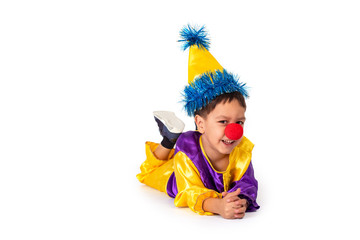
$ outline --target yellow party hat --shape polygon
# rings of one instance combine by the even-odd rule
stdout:
[[[248,97],[248,94],[244,83],[239,83],[238,78],[224,69],[212,55],[209,51],[210,42],[204,26],[199,28],[186,25],[180,32],[181,39],[178,41],[183,43],[183,50],[189,48],[188,81],[189,85],[185,87],[183,95],[184,95],[185,110],[186,110],[189,116],[193,116],[196,111],[206,106],[211,101],[221,94],[234,92],[236,91],[240,92],[243,96]]]

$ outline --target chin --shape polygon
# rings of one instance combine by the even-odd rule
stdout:
[[[224,148],[226,149],[222,148],[220,149],[219,150],[219,151],[221,154],[228,155],[232,152],[234,148]]]
[[[233,147],[231,150],[228,150],[223,153],[227,155],[228,155],[233,151]]]

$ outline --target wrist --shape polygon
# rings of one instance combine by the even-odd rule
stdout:
[[[208,198],[203,201],[203,206],[202,206],[204,211],[209,212],[216,214],[220,214],[220,207],[222,199],[216,198]]]

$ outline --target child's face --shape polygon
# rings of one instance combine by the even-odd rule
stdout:
[[[240,143],[241,139],[235,141],[228,139],[225,135],[225,130],[226,126],[230,123],[238,123],[243,126],[245,119],[245,110],[236,99],[232,101],[224,103],[224,102],[218,104],[213,111],[208,114],[206,118],[203,118],[198,115],[195,117],[195,121],[198,127],[198,131],[202,133],[202,141],[204,149],[209,158],[212,160],[223,158],[227,155],[231,153],[234,148]]]

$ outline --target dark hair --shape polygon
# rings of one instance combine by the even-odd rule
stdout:
[[[227,93],[223,94],[218,96],[204,107],[194,113],[195,116],[198,115],[204,118],[206,118],[208,114],[212,112],[218,104],[224,102],[224,103],[234,101],[232,100],[237,100],[241,106],[245,108],[246,110],[246,104],[244,96],[239,92],[235,91],[237,92]]]

